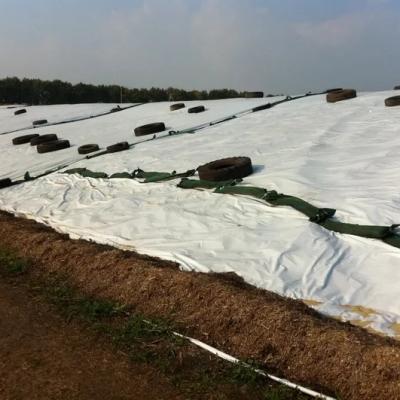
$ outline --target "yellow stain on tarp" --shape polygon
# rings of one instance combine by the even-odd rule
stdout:
[[[379,314],[377,311],[371,308],[369,308],[357,305],[358,306],[350,305],[344,305],[343,307],[351,311],[352,312],[356,313],[365,318],[366,318],[372,315]]]
[[[349,322],[353,325],[360,327],[367,330],[367,331],[380,336],[387,337],[387,335],[382,332],[375,329],[369,325],[373,322],[368,318],[374,315],[379,315],[380,313],[376,310],[366,307],[358,305],[344,305],[341,307],[359,315],[360,315],[361,319],[345,320],[339,317],[332,317],[335,319],[345,322]],[[394,333],[394,339],[400,340],[400,323],[393,323],[390,327]],[[310,299],[303,299],[303,303],[304,303],[310,307],[317,307],[323,303],[319,301]]]
[[[394,331],[395,335],[395,339],[400,340],[400,323],[396,323],[392,324],[390,328]]]
[[[313,306],[317,306],[322,304],[322,302],[316,300],[308,299],[303,299],[302,301],[307,305],[311,307]]]

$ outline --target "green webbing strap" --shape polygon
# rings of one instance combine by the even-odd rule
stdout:
[[[307,202],[297,197],[279,194],[275,191],[268,191],[262,188],[256,187],[236,186],[222,185],[213,190],[216,193],[239,195],[245,195],[257,198],[265,201],[275,206],[289,206],[308,216],[310,221],[318,224],[327,229],[338,233],[354,235],[366,238],[379,239],[392,246],[400,248],[400,236],[394,231],[399,225],[385,226],[361,225],[355,224],[344,223],[337,221],[331,219],[337,210],[328,208],[318,208]],[[194,181],[186,180],[184,183],[186,187],[198,187]],[[182,182],[177,186],[181,187]]]
[[[340,233],[353,235],[368,238],[379,239],[383,239],[391,235],[391,227],[387,226],[358,225],[354,224],[344,223],[332,220],[328,220],[320,224],[320,225],[330,230]]]
[[[88,177],[97,179],[102,178],[108,178],[108,174],[107,174],[103,172],[95,172],[85,168],[75,168],[73,169],[72,169],[64,171],[64,173],[69,174],[78,174],[82,176],[83,177]]]
[[[222,187],[217,187],[214,192],[216,193],[229,194],[235,194],[251,196],[260,199],[264,200],[265,197],[267,193],[267,190],[262,188],[246,186],[220,186]]]
[[[396,234],[392,234],[387,237],[383,238],[382,241],[385,242],[385,243],[395,247],[400,248],[400,236]]]
[[[171,180],[181,178],[192,176],[195,174],[196,170],[189,170],[183,173],[177,173],[174,171],[171,173],[161,172],[149,171],[151,172],[146,172],[140,169],[138,169],[133,172],[132,176],[133,178],[144,179],[143,183],[152,183]]]
[[[213,189],[215,193],[250,196],[265,201],[274,206],[289,206],[302,213],[308,217],[310,221],[315,223],[327,229],[338,233],[354,235],[366,238],[379,239],[388,244],[395,247],[400,248],[400,235],[395,231],[400,225],[384,226],[363,225],[344,223],[330,219],[335,215],[336,210],[329,208],[319,208],[297,197],[281,194],[273,190],[269,191],[263,188],[248,186],[237,186],[243,179],[236,179],[216,182],[204,180],[196,180],[186,178],[195,174],[195,170],[191,170],[178,174],[174,170],[172,173],[158,172],[146,172],[140,169],[136,169],[132,174],[126,172],[113,174],[110,178],[144,179],[142,183],[167,181],[172,179],[183,178],[177,186],[184,189]],[[108,178],[107,174],[100,172],[94,172],[84,168],[75,168],[64,172],[70,174],[78,174],[84,177],[99,178]],[[29,174],[24,179],[29,180]]]
[[[131,174],[127,172],[123,172],[121,173],[115,173],[113,174],[108,178],[113,179],[132,179],[132,174]]]
[[[122,179],[144,179],[143,183],[159,182],[191,176],[195,175],[195,170],[189,170],[183,173],[177,173],[174,170],[172,173],[158,172],[146,172],[140,169],[135,170],[133,173],[124,172],[120,173],[115,173],[110,176],[103,172],[95,172],[85,168],[75,168],[64,171],[64,173],[69,174],[78,174],[83,177],[88,177],[97,179],[99,178]]]
[[[310,221],[318,223],[324,221],[334,215],[336,210],[323,208],[320,209],[299,198],[282,194],[279,194],[275,191],[268,191],[264,188],[243,186],[235,186],[233,187],[220,187],[215,190],[216,193],[221,193],[245,195],[254,197],[266,201],[271,204],[277,206],[289,206],[304,214],[309,217]]]
[[[177,185],[177,187],[185,189],[214,189],[226,186],[233,186],[242,181],[242,179],[236,179],[232,180],[215,182],[216,181],[198,180],[193,180],[185,178],[185,179],[180,180],[182,181]]]

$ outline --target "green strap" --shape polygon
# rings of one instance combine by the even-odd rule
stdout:
[[[88,169],[84,168],[75,168],[65,171],[64,172],[64,173],[69,174],[78,174],[82,176],[83,177],[88,177],[97,179],[102,178],[108,178],[108,174],[107,174],[103,172],[94,172]]]
[[[196,170],[189,170],[183,173],[177,173],[174,171],[171,173],[161,172],[149,171],[151,172],[146,172],[140,169],[136,169],[132,174],[134,178],[144,179],[143,183],[152,183],[171,180],[181,178],[192,176],[195,174]]]
[[[391,231],[391,227],[387,226],[360,225],[354,224],[344,223],[332,220],[328,220],[320,224],[320,225],[330,230],[340,233],[353,235],[368,238],[379,239],[383,239],[388,237],[392,235]]]
[[[113,174],[108,178],[113,179],[133,179],[132,174],[131,174],[127,172],[123,172],[121,173],[115,173]]]
[[[394,231],[399,225],[385,226],[363,225],[344,223],[337,221],[331,219],[337,210],[329,208],[319,208],[297,197],[278,193],[273,190],[269,191],[263,188],[250,186],[237,186],[243,179],[237,179],[217,182],[204,180],[196,180],[186,178],[195,174],[195,170],[191,170],[178,174],[174,171],[171,173],[150,171],[146,172],[140,169],[136,169],[132,174],[126,172],[113,174],[109,178],[143,179],[142,183],[167,181],[172,179],[183,178],[177,186],[184,189],[213,189],[215,193],[237,195],[243,195],[250,196],[265,201],[274,206],[287,206],[291,207],[307,216],[311,222],[318,224],[326,229],[343,234],[348,234],[368,238],[379,239],[388,244],[395,247],[400,248],[400,236]],[[70,174],[78,174],[84,177],[99,178],[106,178],[109,176],[102,172],[94,172],[84,168],[75,168],[64,172]],[[29,173],[24,179],[30,180]]]
[[[320,209],[299,198],[282,194],[279,194],[275,191],[268,191],[264,188],[245,186],[223,186],[215,190],[216,193],[222,193],[251,196],[266,201],[271,204],[277,206],[289,206],[306,215],[313,222],[321,222],[331,217],[335,214],[336,210],[324,208]]]
[[[229,186],[233,186],[242,181],[242,179],[238,179],[225,181],[219,181],[219,182],[203,180],[193,180],[185,178],[185,179],[180,180],[182,181],[177,185],[177,187],[185,189],[199,189],[197,188],[206,189],[216,189],[222,187]]]
[[[304,214],[309,217],[310,221],[318,224],[327,229],[338,233],[347,234],[368,238],[379,239],[390,245],[400,248],[400,236],[395,233],[393,228],[398,226],[394,224],[392,227],[386,226],[362,225],[345,223],[337,221],[331,219],[337,210],[329,208],[318,208],[307,202],[297,197],[279,194],[275,191],[268,191],[265,189],[257,187],[237,186],[222,186],[214,190],[215,193],[223,193],[237,195],[245,195],[254,197],[266,201],[271,204],[277,206],[289,206]],[[192,182],[191,187],[196,186]]]
[[[95,172],[85,168],[75,168],[64,171],[64,173],[69,174],[78,174],[84,177],[96,178],[125,179],[132,179],[136,178],[140,179],[144,179],[143,183],[147,183],[164,181],[186,177],[195,175],[195,170],[189,170],[183,173],[177,173],[174,170],[172,173],[158,172],[146,172],[140,169],[136,170],[132,173],[125,172],[119,173],[115,173],[110,176],[103,172]]]

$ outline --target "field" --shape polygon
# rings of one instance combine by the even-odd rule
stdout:
[[[110,178],[114,173],[131,173],[135,170],[182,173],[214,160],[234,156],[249,156],[255,172],[236,185],[240,188],[259,187],[298,197],[319,208],[335,208],[334,221],[371,226],[389,227],[398,222],[399,200],[397,185],[399,116],[396,107],[385,107],[383,100],[394,92],[358,93],[357,98],[329,105],[323,95],[308,96],[284,102],[257,112],[251,112],[256,107],[285,99],[237,99],[186,103],[186,109],[170,111],[170,103],[135,104],[125,110],[102,115],[115,105],[78,105],[26,107],[27,113],[15,117],[13,108],[0,107],[0,146],[2,153],[0,177],[18,180],[50,172],[44,176],[0,190],[1,235],[0,246],[35,261],[31,280],[65,276],[72,286],[89,295],[127,305],[147,317],[172,319],[180,331],[245,360],[252,359],[268,371],[327,394],[352,399],[400,398],[399,355],[400,302],[398,292],[400,249],[383,240],[338,233],[320,223],[315,223],[292,207],[278,205],[249,195],[222,194],[209,189],[181,189],[179,178],[147,183],[141,179],[123,176]],[[29,144],[13,145],[12,139],[30,133],[55,134],[71,143],[68,149],[42,154]],[[78,146],[94,142],[102,149],[121,141],[130,143],[129,150],[87,158],[77,153]],[[154,135],[139,137],[132,134],[135,127],[154,122],[165,122],[166,130]],[[90,177],[64,171],[80,167],[106,174]],[[187,108],[203,104],[207,111],[189,115]],[[49,124],[27,129],[33,120],[46,118]],[[396,226],[389,233],[397,236]]]

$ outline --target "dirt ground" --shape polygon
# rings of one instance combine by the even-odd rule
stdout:
[[[5,400],[27,399],[32,400],[55,399],[59,400],[128,399],[152,400],[157,399],[185,399],[157,370],[141,365],[134,365],[123,353],[118,353],[105,342],[88,330],[73,321],[67,321],[57,315],[51,307],[33,297],[26,290],[0,281],[0,399]]]
[[[274,294],[249,287],[234,277],[180,272],[176,264],[83,241],[73,241],[37,223],[0,213],[0,246],[9,247],[35,261],[35,270],[31,273],[41,276],[65,275],[80,289],[92,295],[115,300],[122,304],[127,304],[138,312],[154,317],[167,316],[175,321],[181,331],[242,359],[256,360],[267,370],[278,375],[320,390],[328,394],[336,394],[342,399],[400,399],[400,344],[396,341],[374,335],[360,328],[323,317],[300,302],[286,299]]]
[[[1,400],[98,399],[116,400],[129,399],[145,399],[240,400],[306,400],[310,397],[273,382],[242,366],[229,363],[214,356],[186,341],[171,334],[172,328],[161,321],[146,320],[115,303],[87,296],[71,287],[62,279],[42,281],[32,279],[28,271],[33,265],[6,250],[0,248],[0,396]]]

